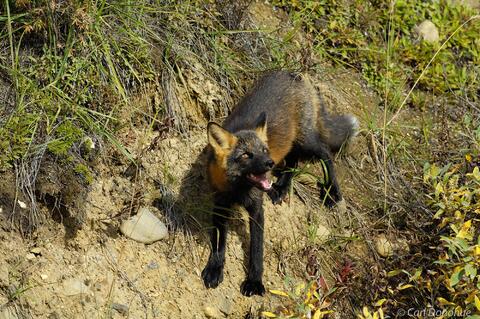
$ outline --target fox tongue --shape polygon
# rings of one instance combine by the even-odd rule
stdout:
[[[250,179],[254,181],[256,183],[265,191],[267,191],[271,189],[272,184],[268,179],[265,173],[263,174],[257,174],[259,175],[250,174]]]

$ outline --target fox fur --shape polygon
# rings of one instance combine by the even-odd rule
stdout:
[[[336,152],[356,134],[358,127],[358,121],[354,116],[348,115],[331,116],[322,106],[318,94],[307,76],[281,71],[267,73],[237,105],[221,126],[211,121],[207,127],[208,139],[208,152],[207,173],[210,183],[215,191],[215,208],[212,217],[214,229],[211,235],[212,250],[207,264],[201,275],[207,288],[215,288],[223,279],[223,273],[227,228],[227,221],[233,205],[243,205],[250,215],[250,256],[247,277],[241,287],[241,292],[247,296],[263,294],[265,290],[262,282],[263,268],[263,230],[264,224],[263,193],[266,192],[274,204],[281,203],[287,194],[293,176],[291,170],[282,170],[283,165],[289,168],[295,167],[300,159],[311,158],[321,159],[325,163],[327,182],[322,189],[325,195],[324,203],[330,207],[343,198],[336,178],[331,154]],[[272,185],[268,177],[273,169],[280,171],[276,182]]]

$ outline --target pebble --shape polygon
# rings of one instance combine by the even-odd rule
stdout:
[[[27,253],[29,254],[25,254],[27,255],[25,256],[27,260],[31,260],[35,259],[36,255],[35,257],[35,254],[31,253]]]
[[[63,282],[63,288],[62,293],[67,296],[72,296],[80,294],[85,294],[89,292],[89,289],[82,280],[73,278],[74,279],[68,279]]]
[[[120,227],[120,231],[126,236],[138,242],[149,244],[154,242],[168,237],[168,232],[167,228],[164,223],[157,218],[148,208],[144,207],[139,210],[137,215],[133,216],[128,219],[124,221]]]
[[[25,209],[27,208],[27,204],[24,202],[20,200],[17,201],[17,202],[20,208]]]
[[[434,23],[429,20],[424,20],[421,24],[415,27],[414,30],[422,40],[427,42],[434,43],[439,41],[439,33],[438,29],[435,25]]]
[[[380,234],[375,240],[375,248],[378,254],[383,257],[388,257],[393,255],[393,246],[391,242],[386,238],[385,234]]]
[[[219,310],[224,314],[227,316],[229,316],[232,312],[233,308],[233,304],[232,300],[228,299],[228,296],[225,296],[221,298],[218,304]]]
[[[328,239],[330,235],[330,231],[328,228],[321,224],[320,223],[317,227],[315,240],[319,243],[323,243],[324,242]]]
[[[35,247],[31,249],[30,252],[34,254],[38,254],[37,255],[41,254],[42,250],[40,247]]]
[[[113,303],[112,305],[112,309],[116,310],[119,313],[123,315],[127,315],[129,310],[129,307],[127,305],[118,303]]]
[[[204,313],[207,318],[214,319],[220,319],[225,317],[219,312],[219,310],[210,306],[205,306],[203,309]]]

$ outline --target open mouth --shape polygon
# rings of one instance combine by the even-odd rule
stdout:
[[[268,178],[266,173],[261,173],[263,174],[248,174],[247,177],[256,187],[264,191],[267,191],[271,189],[272,185],[272,183]]]

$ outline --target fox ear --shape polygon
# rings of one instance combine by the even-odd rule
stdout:
[[[260,139],[265,142],[267,141],[267,116],[265,112],[262,112],[259,116],[256,121],[255,130]]]
[[[223,128],[218,124],[214,122],[209,122],[207,127],[208,139],[209,144],[217,151],[230,149],[237,143],[237,138],[232,134]]]

